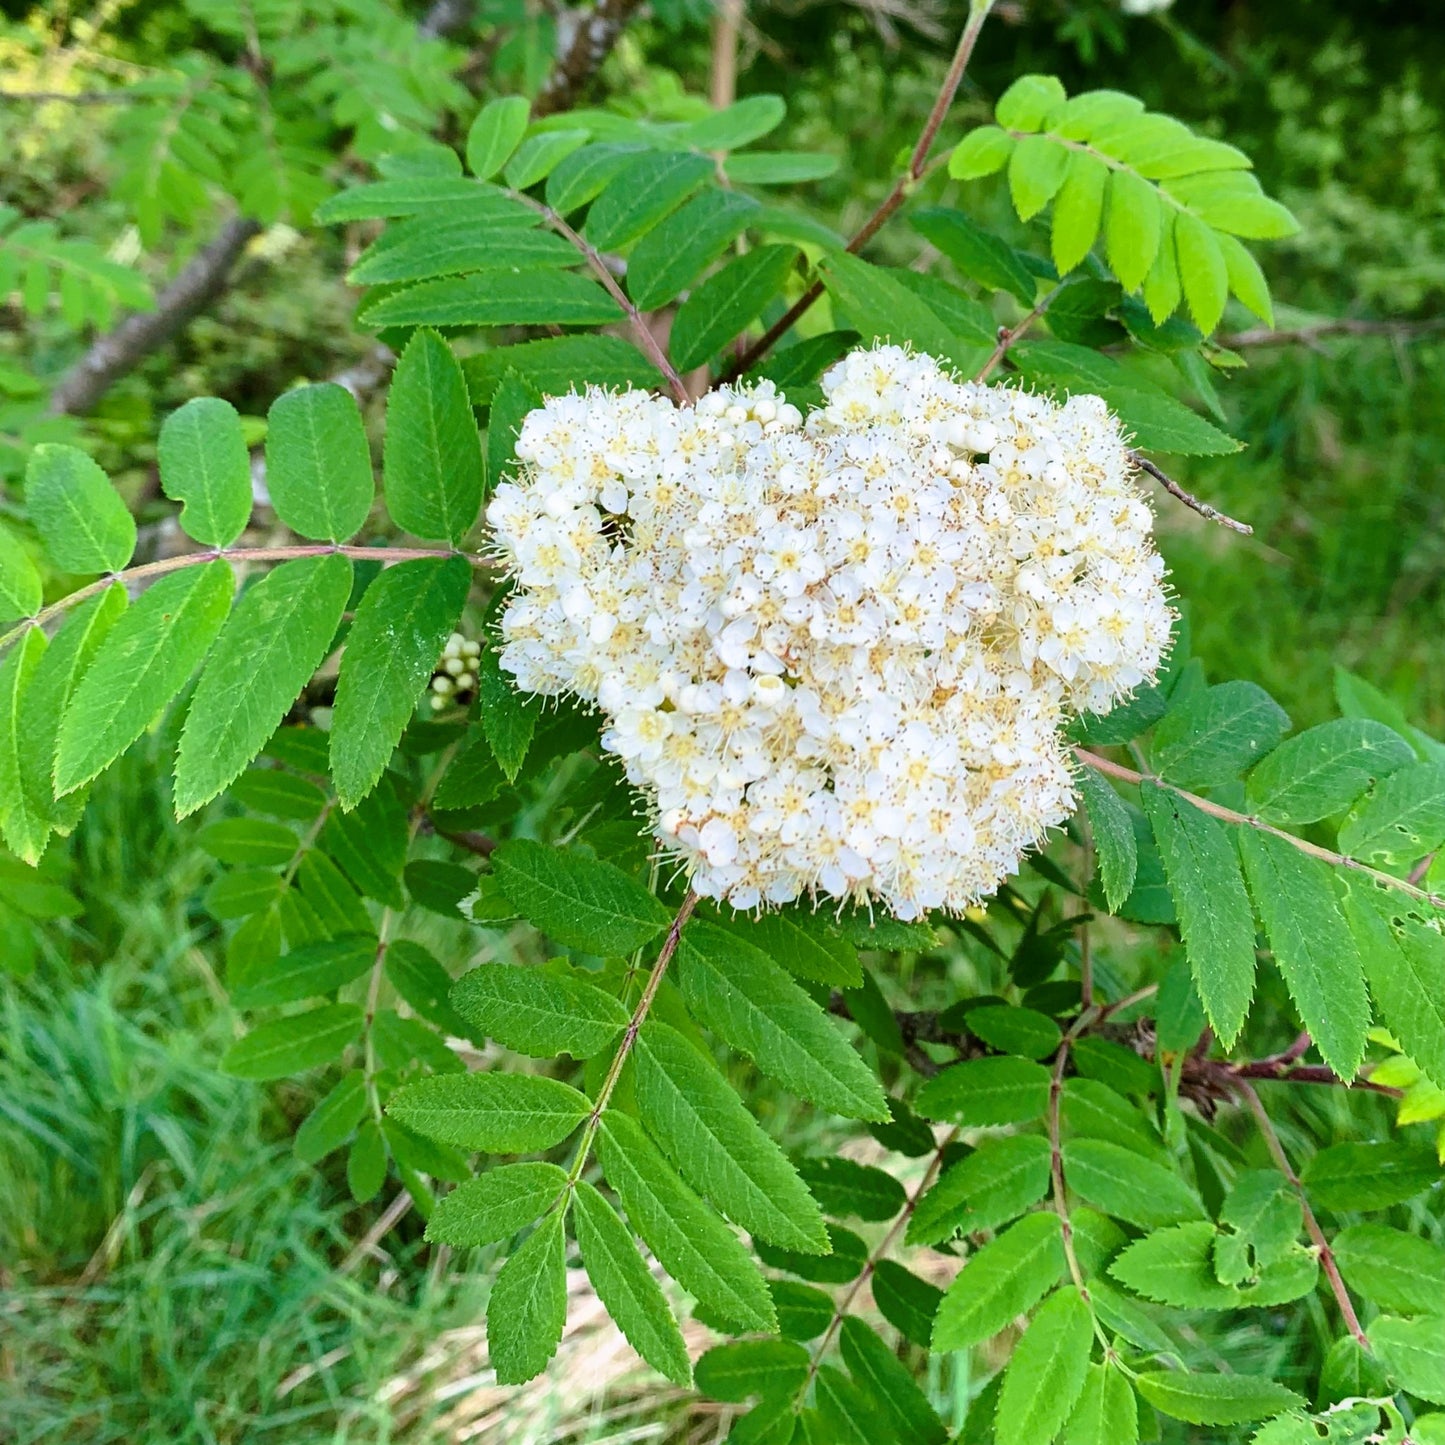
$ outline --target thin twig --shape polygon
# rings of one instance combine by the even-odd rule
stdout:
[[[1061,1139],[1061,1101],[1064,1075],[1074,1034],[1072,1029],[1061,1042],[1056,1054],[1051,1075],[1047,1119],[1053,1209],[1060,1221],[1063,1246],[1071,1277],[1085,1303],[1093,1307],[1074,1245],[1072,1222],[1068,1211],[1063,1170]]]
[[[1299,1199],[1307,1232],[1318,1249],[1320,1263],[1329,1281],[1347,1327],[1361,1348],[1368,1354],[1371,1348],[1340,1273],[1331,1248],[1313,1212],[1301,1181],[1292,1166],[1277,1133],[1254,1088],[1245,1082],[1236,1086],[1255,1119],[1273,1159]]]
[[[912,153],[909,164],[876,210],[848,242],[846,251],[857,254],[899,208],[918,183],[927,165],[928,154],[958,90],[980,33],[995,0],[971,0],[969,16],[961,35],[952,61]],[[821,282],[815,282],[789,310],[730,365],[720,379],[720,383],[731,382],[753,367],[819,298],[825,289]]]
[[[1302,852],[1332,865],[1361,873],[1377,883],[1404,893],[1435,908],[1445,909],[1445,898],[1431,893],[1402,879],[1371,867],[1349,856],[1312,843],[1275,827],[1254,816],[1241,813],[1177,787],[1158,776],[1129,768],[1082,748],[1074,747],[1074,755],[1081,763],[1114,778],[1135,784],[1149,782],[1182,798],[1200,811],[1226,822],[1249,827],[1280,838]]]
[[[81,106],[95,106],[136,103],[150,97],[123,90],[75,92],[51,91],[24,91],[0,90],[0,103],[26,104],[66,103]]]
[[[1169,494],[1206,519],[1244,535],[1252,535],[1254,530],[1251,525],[1238,521],[1201,500],[1187,491],[1174,481],[1153,462],[1137,450],[1131,450],[1130,455],[1134,463],[1161,484]]]
[[[1321,339],[1338,336],[1383,336],[1406,339],[1445,331],[1445,316],[1415,320],[1334,318],[1280,330],[1258,327],[1239,332],[1222,334],[1213,338],[1215,344],[1226,349],[1240,349],[1314,343]]]
[[[1011,348],[1044,313],[1067,283],[1061,282],[1042,297],[1026,315],[1011,328],[1001,328],[997,344],[991,354],[975,377],[975,381],[983,382],[1003,360]]]

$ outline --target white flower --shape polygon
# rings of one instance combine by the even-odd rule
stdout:
[[[517,585],[502,616],[502,664],[527,691],[579,694],[610,716],[601,740],[650,798],[659,843],[685,860],[698,892],[748,909],[809,894],[882,901],[904,919],[938,908],[959,912],[992,891],[1073,807],[1073,786],[1061,729],[1075,711],[1104,711],[1154,674],[1171,628],[1161,563],[1121,429],[1098,397],[1059,403],[1021,391],[958,381],[931,358],[883,345],[849,354],[824,379],[825,406],[805,419],[770,383],[720,388],[687,410],[647,393],[601,391],[551,399],[525,419],[518,442],[521,480],[498,487],[487,513]],[[449,643],[442,676],[471,682],[475,653]]]

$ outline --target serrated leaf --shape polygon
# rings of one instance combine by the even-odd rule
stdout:
[[[424,175],[384,180],[350,188],[328,198],[314,211],[317,223],[329,225],[361,220],[409,216],[451,205],[490,207],[503,211],[518,209],[500,190],[460,176],[442,175]]]
[[[791,185],[828,178],[839,169],[838,156],[817,152],[769,151],[730,155],[724,161],[724,173],[729,183],[745,185]]]
[[[11,849],[21,857],[38,858],[49,832],[47,822],[34,808],[23,787],[20,756],[20,716],[22,701],[47,649],[47,641],[40,629],[32,628],[25,632],[18,643],[0,661],[0,835]]]
[[[796,248],[786,245],[760,246],[737,257],[696,287],[676,312],[669,340],[669,352],[676,368],[683,373],[697,367],[751,324],[770,300],[778,293],[799,257]]]
[[[468,356],[461,363],[474,406],[490,405],[506,372],[512,370],[539,395],[562,395],[589,382],[597,385],[651,389],[661,384],[661,375],[628,341],[612,336],[577,334],[523,342]]]
[[[348,1153],[347,1164],[347,1183],[353,1198],[359,1203],[366,1203],[379,1192],[385,1180],[388,1160],[385,1146],[380,1129],[374,1120],[367,1120],[361,1127]]]
[[[1234,844],[1221,825],[1173,793],[1146,782],[1141,789],[1142,800],[1157,841],[1196,987],[1215,1031],[1227,1047],[1242,1027],[1254,989],[1255,964],[1253,915]]]
[[[585,145],[591,132],[584,129],[559,129],[538,131],[524,140],[506,164],[504,174],[507,184],[516,191],[526,190],[550,174],[561,161]]]
[[[1063,1437],[1064,1445],[1137,1445],[1139,1436],[1136,1398],[1128,1378],[1112,1364],[1089,1364],[1083,1389],[1068,1420]]]
[[[881,1259],[876,1263],[871,1283],[874,1301],[883,1317],[907,1339],[926,1349],[930,1346],[933,1327],[944,1293],[940,1288],[914,1274],[893,1260]]]
[[[0,623],[33,616],[40,610],[43,600],[43,591],[39,575],[28,553],[9,529],[0,524]]]
[[[1267,281],[1258,263],[1245,246],[1232,236],[1220,231],[1215,235],[1224,257],[1229,290],[1268,327],[1274,327],[1274,313]]]
[[[764,953],[734,934],[707,923],[694,923],[684,934],[677,952],[681,985],[693,1016],[725,1041],[754,1060],[759,1068],[805,1099],[847,1117],[879,1120],[888,1118],[887,1102],[880,1083],[817,1003]]]
[[[1445,1322],[1437,1315],[1407,1320],[1385,1315],[1374,1320],[1366,1330],[1369,1340],[1400,1388],[1412,1395],[1435,1404],[1445,1405]]]
[[[1187,208],[1180,218],[1201,218],[1194,224],[1249,239],[1279,239],[1298,234],[1299,224],[1284,206],[1264,195],[1256,176],[1239,168],[1225,171],[1210,171],[1171,179],[1163,186],[1168,195]]]
[[[1027,221],[1042,210],[1059,190],[1069,169],[1071,153],[1046,136],[1029,134],[1018,141],[1009,157],[1007,174],[1011,197],[1021,219]]]
[[[935,1351],[963,1349],[990,1339],[1020,1314],[1028,1310],[1061,1279],[1066,1269],[1060,1218],[1050,1210],[1028,1215],[972,1255],[945,1294],[934,1322],[931,1347]]]
[[[1264,690],[1249,682],[1231,681],[1194,692],[1171,708],[1156,730],[1150,757],[1160,773],[1176,786],[1191,789],[1227,782],[1258,762],[1278,744],[1291,725],[1287,715]]]
[[[425,1078],[402,1087],[391,1097],[386,1113],[428,1138],[465,1149],[499,1153],[531,1152],[549,1148],[565,1140],[590,1112],[590,1103],[578,1090],[551,1078],[494,1071]]]
[[[1245,828],[1239,838],[1247,879],[1273,952],[1306,1029],[1329,1065],[1343,1081],[1352,1079],[1363,1057],[1371,1015],[1360,954],[1339,907],[1330,868],[1276,835]]]
[[[233,1000],[238,1007],[248,1009],[299,1001],[330,994],[368,971],[376,961],[377,946],[375,939],[363,936],[342,938],[308,945],[286,954],[270,968],[247,979],[243,985],[233,990]]]
[[[254,1028],[231,1046],[221,1060],[222,1071],[253,1082],[277,1079],[331,1062],[362,1033],[363,1010],[355,1004],[330,1004],[287,1016]]]
[[[909,1371],[871,1328],[857,1316],[844,1317],[839,1335],[840,1352],[853,1378],[883,1412],[901,1440],[906,1440],[912,1445],[942,1445],[948,1432]]]
[[[627,1229],[601,1195],[587,1181],[579,1181],[574,1190],[574,1227],[585,1268],[600,1300],[638,1354],[658,1371],[682,1387],[690,1386],[692,1378],[691,1364],[685,1342],[661,1290],[641,1258]]]
[[[1419,763],[1390,772],[1373,790],[1358,801],[1339,831],[1339,843],[1342,851],[1358,859],[1410,864],[1445,842],[1445,763]]]
[[[1015,141],[998,125],[984,125],[971,130],[956,147],[949,157],[948,172],[951,178],[964,180],[980,178],[998,172],[1008,163]]]
[[[1141,1395],[1163,1414],[1195,1424],[1222,1425],[1243,1423],[1266,1418],[1301,1406],[1305,1403],[1296,1393],[1266,1377],[1239,1374],[1205,1375],[1160,1371],[1136,1375],[1135,1385]]]
[[[636,307],[649,311],[673,300],[727,249],[737,236],[755,219],[761,208],[756,200],[737,191],[710,188],[691,198],[640,240],[629,259],[627,279],[629,293]]]
[[[714,172],[714,163],[709,157],[681,152],[646,152],[629,161],[607,185],[589,210],[585,231],[588,241],[601,251],[621,249],[642,236],[697,190]]]
[[[687,123],[678,129],[677,138],[681,143],[699,150],[716,151],[736,149],[759,139],[776,129],[786,115],[786,103],[781,96],[773,94],[754,94]]]
[[[1224,1282],[1235,1285],[1241,1284],[1251,1271],[1248,1267],[1226,1272],[1222,1267],[1222,1249],[1227,1244],[1237,1245],[1242,1265],[1249,1266],[1251,1255],[1256,1265],[1267,1266],[1283,1258],[1294,1243],[1302,1226],[1302,1207],[1297,1193],[1282,1175],[1272,1170],[1249,1170],[1238,1175],[1219,1211],[1220,1224],[1234,1232],[1221,1234],[1215,1245],[1216,1272]]]
[[[591,985],[575,979],[520,966],[488,963],[463,975],[451,989],[451,1001],[457,1012],[480,1032],[508,1049],[535,1057],[552,1058],[563,1052],[580,1059],[589,1058],[607,1045],[628,1022],[628,1012],[616,998]]]
[[[995,107],[995,119],[999,125],[1008,129],[1030,132],[1040,130],[1055,111],[1065,104],[1066,92],[1061,82],[1054,76],[1030,73],[1017,77],[1000,97]]]
[[[55,768],[56,794],[70,793],[99,774],[156,720],[206,654],[230,610],[235,583],[228,563],[216,561],[166,576],[147,589],[107,633],[68,704],[59,732]]]
[[[622,870],[583,853],[519,839],[502,844],[492,856],[493,869],[507,898],[534,926],[564,944],[603,956],[628,954],[654,940],[671,921],[667,908]]]
[[[842,1284],[859,1278],[867,1267],[869,1256],[868,1246],[858,1234],[833,1223],[829,1228],[830,1250],[826,1254],[805,1253],[776,1247],[762,1240],[753,1240],[753,1246],[761,1262],[770,1267],[822,1284]]]
[[[968,1012],[967,1025],[970,1032],[996,1050],[1030,1059],[1041,1059],[1053,1054],[1061,1043],[1062,1033],[1054,1020],[1034,1009],[1005,1005],[983,1005]]]
[[[1406,1201],[1438,1182],[1441,1171],[1431,1155],[1393,1142],[1349,1142],[1330,1145],[1310,1157],[1300,1174],[1309,1197],[1318,1205],[1337,1212],[1381,1210]]]
[[[198,681],[177,752],[175,802],[178,815],[184,816],[210,801],[231,784],[260,751],[329,650],[351,592],[352,568],[345,556],[330,554],[285,562],[244,592],[219,636]],[[140,609],[139,603],[115,630],[114,637]]]
[[[1110,911],[1118,911],[1132,891],[1137,873],[1138,854],[1133,825],[1128,812],[1116,791],[1091,769],[1086,767],[1080,773],[1078,783],[1092,830],[1092,839],[1102,887]]]
[[[317,817],[326,805],[326,796],[315,783],[273,767],[253,767],[245,771],[228,790],[228,796],[248,810],[300,821],[308,821]]]
[[[462,1248],[477,1247],[503,1242],[541,1217],[567,1188],[567,1176],[559,1166],[545,1161],[501,1165],[465,1182],[441,1198],[427,1224],[426,1239]]]
[[[545,190],[547,204],[561,215],[566,215],[596,198],[607,185],[642,152],[642,147],[634,144],[608,143],[591,144],[565,158],[548,178]]]
[[[954,1236],[996,1230],[1043,1197],[1049,1188],[1051,1151],[1048,1141],[1037,1135],[1013,1135],[982,1140],[972,1154],[947,1168],[932,1188],[921,1197],[908,1223],[906,1239],[909,1244],[934,1245]]]
[[[346,1073],[317,1105],[297,1129],[293,1148],[297,1159],[304,1163],[314,1164],[341,1147],[361,1123],[367,1109],[366,1081],[362,1069],[352,1069]]]
[[[444,220],[421,218],[392,227],[359,258],[346,277],[352,284],[369,286],[424,281],[476,272],[495,277],[508,272],[553,270],[578,266],[583,258],[568,241],[552,233],[521,224],[511,214],[500,217],[500,224],[488,224],[488,215],[476,216],[464,212]]]
[[[365,524],[373,503],[375,490],[369,449],[357,403],[351,393],[337,383],[325,382],[295,388],[279,397],[268,412],[265,454],[267,489],[278,518],[304,538],[345,542]]]
[[[1109,1140],[1082,1138],[1068,1141],[1063,1147],[1064,1175],[1069,1186],[1089,1203],[1127,1222],[1149,1228],[1202,1217],[1205,1211],[1196,1193],[1174,1171]]]
[[[1250,812],[1272,823],[1291,825],[1313,822],[1341,811],[1378,781],[1414,762],[1415,755],[1407,742],[1386,725],[1369,719],[1340,718],[1309,729],[1282,742],[1252,769],[1247,779],[1246,802]]]
[[[1228,1309],[1240,1305],[1239,1290],[1219,1280],[1214,1267],[1215,1229],[1208,1221],[1196,1221],[1156,1230],[1124,1248],[1109,1266],[1109,1273],[1137,1295],[1182,1309]]]
[[[354,616],[340,667],[330,735],[330,767],[339,799],[344,808],[353,808],[372,791],[386,767],[467,601],[471,580],[470,565],[461,557],[419,558],[389,567],[368,587]]]
[[[970,1060],[950,1067],[923,1085],[914,1106],[924,1118],[953,1122],[975,1127],[1026,1122],[1042,1116],[1047,1103],[1050,1078],[1048,1070],[1034,1061],[1007,1057]]]
[[[372,329],[402,326],[475,328],[500,326],[599,325],[622,319],[622,309],[599,284],[586,276],[553,268],[535,268],[527,271],[484,273],[425,281],[386,295],[366,307],[359,320]]]
[[[202,545],[224,548],[235,542],[249,521],[252,508],[251,462],[239,415],[227,401],[212,397],[196,397],[168,416],[162,426],[158,444],[158,468],[164,494],[183,505],[179,520],[183,530]]]
[[[487,181],[499,172],[521,141],[528,123],[529,103],[525,97],[513,96],[491,101],[479,111],[468,132],[465,149],[468,168],[478,180]]]
[[[866,1221],[880,1222],[892,1219],[905,1205],[907,1196],[901,1183],[891,1174],[875,1166],[867,1166],[842,1156],[797,1160],[799,1171],[805,1183],[828,1215],[838,1217],[851,1215]]]
[[[1223,252],[1213,230],[1202,221],[1187,212],[1178,212],[1173,225],[1175,250],[1183,291],[1196,325],[1207,336],[1212,333],[1221,318],[1228,293],[1228,273]]]
[[[78,574],[119,572],[130,560],[136,546],[137,526],[105,472],[83,451],[67,445],[41,443],[32,450],[26,471],[25,490],[27,515],[39,535],[46,555],[59,571]]]
[[[978,227],[959,211],[942,208],[927,208],[911,215],[911,224],[958,267],[964,275],[991,290],[1007,291],[1026,306],[1033,306],[1037,286],[1034,278],[1013,248],[997,236]]]
[[[563,1212],[559,1210],[542,1221],[500,1270],[491,1292],[486,1315],[489,1358],[499,1384],[523,1384],[541,1372],[555,1353],[565,1327],[567,1296]]]
[[[1105,223],[1106,248],[1110,267],[1127,292],[1137,291],[1143,284],[1160,251],[1162,230],[1161,206],[1156,189],[1130,169],[1122,168],[1110,172]]]
[[[995,1422],[997,1445],[1029,1445],[1052,1439],[1067,1420],[1084,1388],[1094,1335],[1092,1312],[1076,1287],[1066,1286],[1044,1301],[1014,1349],[1004,1376]]]
[[[1445,1251],[1440,1245],[1404,1231],[1374,1224],[1358,1224],[1341,1231],[1332,1241],[1333,1253],[1347,1285],[1386,1311],[1409,1315],[1424,1313],[1439,1314],[1445,1307]]]
[[[1051,234],[1051,251],[1056,268],[1062,276],[1081,264],[1092,248],[1101,228],[1109,171],[1102,162],[1084,152],[1061,152],[1069,157],[1068,168],[1054,201]]]
[[[847,989],[857,988],[863,979],[854,944],[818,915],[800,910],[781,910],[764,913],[756,918],[747,915],[723,916],[723,924],[737,932],[796,977],[814,982]]]
[[[433,331],[421,330],[413,335],[397,364],[388,395],[386,432],[383,459],[383,483],[387,508],[398,527],[424,539],[460,543],[478,519],[484,480],[480,439],[463,371],[450,349]]]
[[[454,979],[427,949],[412,940],[400,939],[391,943],[387,950],[385,964],[387,978],[402,999],[422,1018],[448,1034],[466,1036],[466,1021],[450,1006],[449,995]]]
[[[642,1029],[634,1052],[636,1097],[650,1129],[688,1181],[737,1224],[781,1247],[816,1253],[826,1252],[827,1235],[818,1206],[773,1140],[767,1136],[727,1082],[696,1049],[671,1027],[652,1019]]]
[[[697,1390],[708,1398],[738,1404],[752,1397],[775,1398],[792,1395],[807,1377],[810,1362],[808,1352],[796,1342],[778,1339],[733,1341],[710,1349],[698,1361],[695,1374]]]

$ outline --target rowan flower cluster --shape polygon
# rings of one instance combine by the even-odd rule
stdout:
[[[958,911],[991,892],[1073,807],[1073,784],[1061,731],[1072,712],[1104,710],[1154,674],[1170,630],[1162,567],[1119,424],[1095,396],[1061,403],[1012,388],[957,381],[933,358],[882,345],[848,355],[823,378],[825,405],[805,418],[769,383],[721,388],[686,410],[650,393],[595,390],[550,399],[526,418],[519,435],[520,481],[498,487],[487,515],[518,585],[503,614],[501,664],[525,691],[578,694],[606,712],[603,742],[652,800],[656,838],[688,864],[696,890],[744,909],[814,895],[881,901],[903,919],[937,908]]]

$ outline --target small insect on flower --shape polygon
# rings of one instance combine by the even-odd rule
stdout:
[[[428,694],[430,709],[439,712],[450,706],[466,706],[475,690],[480,654],[480,643],[465,638],[461,633],[453,632],[449,637],[430,683]]]
[[[487,514],[517,585],[503,615],[501,664],[527,692],[577,694],[609,715],[602,741],[650,798],[657,840],[686,863],[696,891],[747,909],[810,895],[880,901],[904,919],[938,908],[958,913],[990,893],[1074,806],[1063,728],[1075,713],[1104,711],[1155,674],[1172,625],[1162,566],[1121,427],[1098,397],[1076,396],[1062,403],[1016,389],[957,380],[934,358],[883,345],[846,357],[823,378],[824,406],[805,417],[769,383],[717,389],[688,410],[647,392],[597,390],[551,399],[525,419],[519,437],[520,480],[499,485]]]

